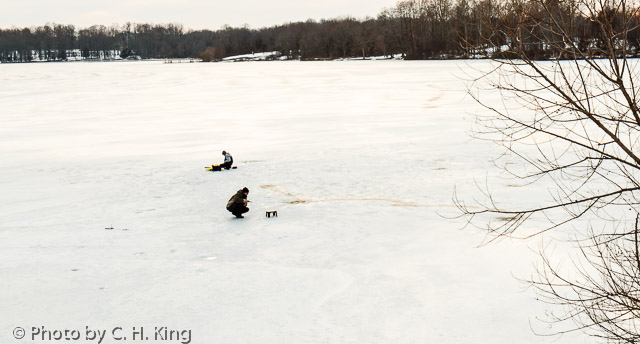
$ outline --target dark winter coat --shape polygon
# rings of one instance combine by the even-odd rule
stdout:
[[[227,204],[227,209],[231,208],[234,204],[245,206],[246,204],[247,194],[246,196],[242,189],[240,189],[230,198]]]

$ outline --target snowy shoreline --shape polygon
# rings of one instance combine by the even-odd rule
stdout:
[[[257,53],[255,54],[246,54],[226,57],[218,61],[205,62],[198,58],[160,58],[138,59],[117,58],[101,59],[76,59],[48,61],[46,60],[34,60],[26,62],[0,62],[0,64],[58,63],[65,62],[127,62],[154,62],[177,63],[217,63],[240,62],[274,62],[297,61],[306,62],[361,61],[465,61],[490,60],[490,58],[485,56],[465,57],[450,57],[434,58],[423,60],[407,60],[402,57],[402,54],[396,54],[391,57],[387,56],[348,57],[342,58],[325,59],[321,58],[310,59],[288,58],[285,56],[275,58],[273,54]]]

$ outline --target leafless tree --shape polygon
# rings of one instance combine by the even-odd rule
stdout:
[[[640,193],[640,113],[638,107],[640,64],[632,57],[637,49],[629,36],[637,32],[638,4],[632,1],[610,0],[531,1],[511,0],[503,3],[506,10],[491,34],[501,36],[506,46],[494,47],[503,57],[493,62],[493,69],[477,80],[475,96],[482,103],[482,90],[487,86],[501,93],[502,104],[484,104],[493,115],[478,119],[477,133],[481,137],[495,141],[505,148],[501,166],[530,190],[550,190],[546,200],[538,200],[530,193],[520,195],[521,204],[531,204],[530,207],[501,203],[488,192],[483,201],[471,205],[455,197],[456,202],[469,223],[484,228],[492,239],[507,237],[529,238],[544,232],[570,227],[578,229],[577,245],[580,255],[571,269],[559,268],[547,252],[541,251],[542,265],[530,281],[546,302],[562,304],[566,313],[552,316],[552,321],[571,322],[571,331],[582,330],[607,342],[636,343],[640,341],[640,256],[638,252],[638,224]]]

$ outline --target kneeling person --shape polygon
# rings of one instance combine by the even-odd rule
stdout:
[[[227,170],[231,169],[233,163],[233,159],[231,155],[227,152],[226,151],[222,151],[222,155],[225,157],[224,160],[223,164],[219,165],[223,168],[227,169]]]
[[[229,200],[227,204],[226,209],[238,218],[242,218],[245,217],[241,214],[248,212],[249,208],[247,207],[247,203],[251,201],[247,200],[249,190],[245,186],[243,189],[237,191]]]

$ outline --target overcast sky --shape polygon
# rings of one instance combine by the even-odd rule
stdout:
[[[96,24],[109,25],[129,22],[158,24],[175,23],[183,24],[185,28],[200,29],[218,29],[225,24],[236,26],[247,24],[252,28],[257,28],[282,24],[287,22],[304,21],[311,18],[316,20],[348,16],[363,18],[367,16],[376,16],[383,8],[395,6],[396,0],[319,0],[313,1],[293,0],[113,0],[3,0],[0,9],[0,28],[40,26],[47,23],[72,24],[82,28]]]

